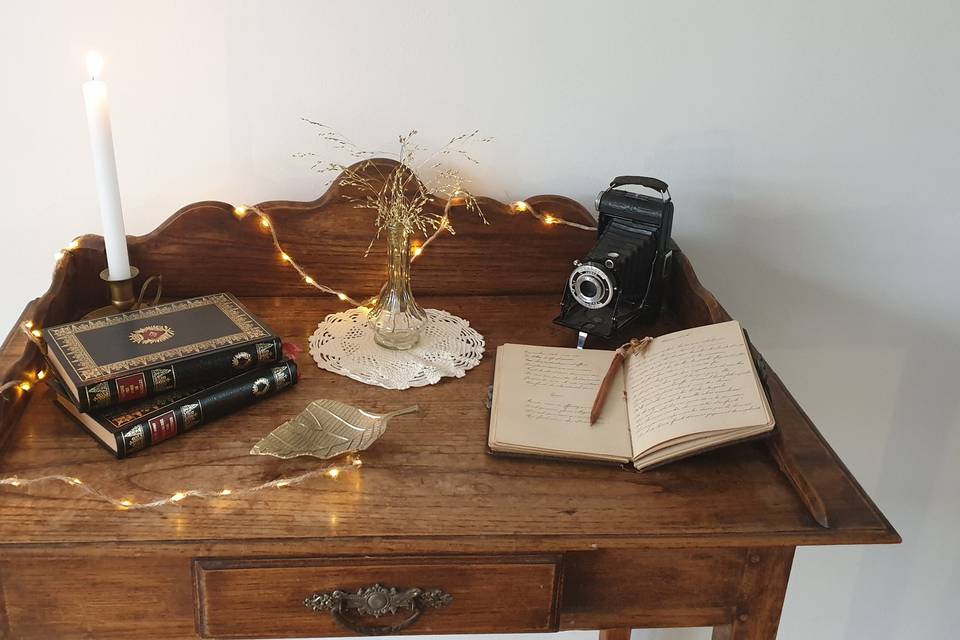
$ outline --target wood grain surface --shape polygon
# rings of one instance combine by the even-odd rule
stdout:
[[[556,604],[560,571],[560,555],[548,556],[524,556],[406,557],[392,558],[346,557],[322,560],[307,558],[219,561],[198,560],[195,565],[198,623],[202,635],[212,637],[255,637],[272,638],[334,636],[349,633],[327,612],[317,612],[304,607],[304,598],[315,593],[329,593],[337,589],[351,593],[375,583],[401,590],[415,587],[423,589],[440,588],[453,598],[449,605],[425,611],[412,629],[419,633],[480,633],[553,631],[557,629]],[[365,623],[381,627],[398,623],[411,614],[408,610]],[[360,619],[354,612],[350,618]]]
[[[249,485],[304,471],[318,464],[310,459],[279,460],[247,455],[252,445],[315,398],[328,397],[380,412],[416,403],[422,411],[395,419],[383,437],[363,455],[365,466],[334,481],[325,478],[247,498],[184,502],[157,512],[125,512],[83,496],[72,487],[53,485],[0,490],[3,502],[0,543],[74,542],[345,537],[498,536],[558,537],[570,544],[675,536],[724,537],[733,534],[762,534],[785,544],[821,541],[871,542],[891,539],[886,525],[813,434],[801,443],[836,518],[835,529],[820,532],[762,444],[746,443],[644,473],[619,468],[492,457],[486,453],[488,414],[483,402],[493,377],[493,357],[488,357],[464,378],[402,392],[372,387],[305,365],[301,382],[288,392],[123,461],[116,461],[56,406],[47,388],[38,388],[0,457],[3,473],[30,476],[66,471],[119,496],[144,501],[188,488],[216,489]],[[570,345],[570,332],[549,323],[557,308],[554,296],[422,297],[422,304],[466,317],[486,338],[488,355],[504,342]],[[327,298],[245,298],[244,303],[285,338],[304,348],[318,320],[341,307]],[[774,400],[778,422],[800,419],[787,398]],[[652,332],[658,333],[678,327],[670,313]]]
[[[489,414],[483,403],[493,379],[496,346],[508,342],[573,347],[575,335],[552,323],[572,260],[587,253],[595,233],[511,214],[506,203],[482,199],[488,225],[458,211],[455,236],[440,238],[414,265],[414,289],[421,304],[463,316],[486,338],[485,358],[463,378],[401,392],[372,387],[318,369],[304,352],[301,382],[288,392],[119,462],[60,411],[43,384],[28,393],[9,391],[0,402],[0,474],[27,477],[65,473],[121,498],[146,501],[191,488],[215,490],[247,486],[316,468],[315,460],[279,460],[247,454],[254,443],[317,398],[331,398],[380,412],[416,403],[422,411],[394,419],[384,436],[364,454],[362,469],[239,498],[191,499],[155,511],[122,511],[57,483],[0,490],[0,638],[129,637],[148,629],[151,637],[192,637],[204,631],[195,624],[194,561],[390,556],[558,554],[562,576],[555,615],[560,628],[604,628],[618,638],[628,626],[718,625],[717,638],[773,638],[795,545],[899,542],[899,537],[773,372],[769,380],[772,408],[790,458],[830,515],[830,529],[818,525],[769,450],[762,442],[742,443],[642,473],[610,466],[492,457],[486,451]],[[307,286],[281,259],[252,215],[238,221],[228,203],[206,202],[185,207],[150,235],[129,239],[131,258],[145,276],[162,272],[166,296],[179,297],[230,291],[281,335],[304,349],[319,320],[345,306]],[[273,202],[262,204],[274,221],[285,248],[316,278],[358,297],[376,292],[385,274],[380,248],[361,258],[373,232],[370,212],[350,207],[337,187],[313,203]],[[73,320],[107,301],[97,275],[104,263],[102,238],[87,236],[57,265],[49,292],[26,306],[23,317],[42,327]],[[666,311],[655,326],[635,329],[638,335],[654,335],[729,318],[720,303],[701,286],[687,257],[677,251]],[[0,348],[0,380],[27,379],[45,365],[39,351],[14,329]],[[540,211],[586,224],[593,219],[579,204],[557,195],[528,198]],[[442,630],[488,629],[466,617]],[[613,347],[629,336],[621,335],[595,347]],[[255,626],[240,632],[257,636],[267,627]]]

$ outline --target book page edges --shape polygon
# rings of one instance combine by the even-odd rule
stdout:
[[[720,430],[694,431],[656,444],[634,455],[631,460],[637,470],[647,469],[664,463],[738,442],[752,440],[768,432],[772,431],[776,424],[767,394],[760,380],[752,353],[741,325],[735,320],[730,322],[735,323],[753,375],[754,388],[759,397],[766,420],[764,424],[735,427]],[[634,441],[631,430],[631,444]],[[628,405],[630,400],[627,392]]]

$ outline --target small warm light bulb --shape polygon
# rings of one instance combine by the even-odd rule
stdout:
[[[545,214],[543,218],[543,222],[548,225],[556,224],[557,220],[552,215],[548,214]]]
[[[521,213],[525,212],[529,210],[529,206],[526,202],[522,201],[515,201],[511,206],[512,210],[516,213]]]
[[[231,489],[227,488],[225,488],[219,492],[219,495],[223,496],[227,496],[231,495],[232,491]]]
[[[97,51],[90,51],[86,57],[86,62],[88,73],[90,76],[91,80],[98,80],[103,68],[103,58]]]
[[[71,478],[67,481],[72,485],[78,485],[83,484],[81,480],[78,478]]]
[[[32,385],[27,381],[26,381],[19,383],[19,388],[23,391],[25,392],[30,390]]]
[[[45,370],[41,370],[36,373],[37,380],[43,380],[46,376],[46,372]]]
[[[349,297],[347,295],[341,292],[340,291],[337,295],[338,299],[342,301],[346,301]]]
[[[284,487],[289,485],[290,481],[285,479],[277,482],[276,485],[278,487]]]
[[[421,255],[423,251],[423,246],[415,242],[412,246],[413,257],[417,257]]]
[[[186,497],[186,493],[182,492],[178,492],[171,496],[170,501],[173,502],[178,502],[182,500]]]
[[[283,261],[289,262],[291,259],[289,255],[284,252],[281,252],[281,257]]]
[[[334,479],[336,479],[340,474],[340,470],[337,468],[332,468],[327,472],[328,476]]]
[[[315,282],[312,277],[308,276],[305,276],[304,279],[305,282],[310,285],[314,285],[316,283]]]
[[[246,206],[240,205],[234,208],[234,213],[237,217],[242,218],[246,215],[248,211]]]
[[[25,321],[24,325],[27,329],[31,329],[33,326],[33,322],[29,320],[27,321]]]
[[[270,222],[268,218],[264,217],[262,217],[260,221],[261,225],[266,228],[270,228]]]
[[[125,508],[133,505],[132,501],[128,499],[124,499],[120,501],[120,505]]]
[[[31,329],[31,334],[35,337],[39,338],[43,335],[41,331],[37,329],[33,329],[32,331]]]
[[[22,482],[15,478],[9,482],[9,484],[15,487],[20,486],[21,483]]]
[[[352,462],[352,465],[358,467],[362,465],[363,464],[362,459],[358,458],[354,458]]]

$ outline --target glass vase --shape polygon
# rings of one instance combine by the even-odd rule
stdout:
[[[377,344],[390,349],[401,350],[410,349],[418,343],[427,317],[425,312],[414,299],[411,289],[410,266],[410,235],[399,226],[388,228],[387,239],[387,279],[379,293],[376,302],[368,313],[368,320],[375,333],[374,337]]]

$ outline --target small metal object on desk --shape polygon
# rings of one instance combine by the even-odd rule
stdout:
[[[129,278],[120,280],[109,280],[109,269],[102,270],[99,275],[100,279],[106,283],[108,288],[111,304],[96,309],[85,315],[82,319],[95,319],[131,310],[155,305],[159,301],[162,291],[162,275],[151,276],[143,282],[138,296],[134,298],[134,290],[133,285],[134,281],[139,275],[138,267],[130,266],[131,275]],[[150,284],[156,282],[156,290],[152,302],[145,303],[144,299],[150,287]]]
[[[583,349],[588,335],[585,331],[578,331],[577,349]]]

